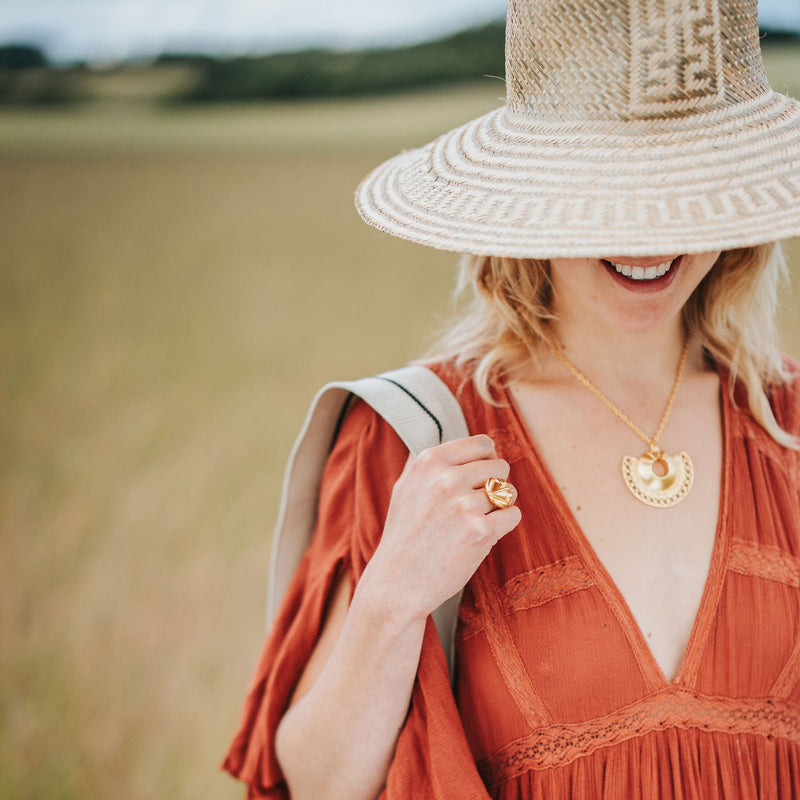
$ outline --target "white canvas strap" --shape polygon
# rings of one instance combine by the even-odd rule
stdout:
[[[324,467],[349,400],[354,395],[365,401],[392,426],[414,456],[428,447],[470,435],[459,403],[441,379],[426,367],[411,366],[356,381],[329,383],[314,398],[303,427],[295,443],[286,468],[278,520],[273,537],[267,600],[267,626],[271,624],[292,577],[311,540],[316,520],[319,491]],[[461,592],[434,612],[433,616],[452,674],[454,638]]]

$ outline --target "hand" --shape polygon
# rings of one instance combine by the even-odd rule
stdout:
[[[520,510],[513,505],[505,509],[494,509],[484,490],[484,484],[491,477],[508,478],[510,469],[508,462],[497,458],[494,443],[486,434],[451,441],[426,450],[408,461],[394,488],[381,541],[362,578],[370,586],[372,598],[384,608],[403,618],[424,618],[465,585],[496,542],[520,523]]]

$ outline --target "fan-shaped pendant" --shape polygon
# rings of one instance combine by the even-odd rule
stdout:
[[[622,462],[622,470],[625,483],[633,495],[640,501],[653,507],[664,508],[674,506],[687,496],[692,486],[694,474],[692,461],[685,451],[671,457],[661,451],[648,451],[639,457],[625,456]]]

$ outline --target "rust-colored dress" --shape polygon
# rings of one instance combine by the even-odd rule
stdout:
[[[489,433],[510,465],[524,519],[519,529],[502,539],[469,582],[461,608],[457,642],[458,674],[454,699],[435,629],[429,620],[408,719],[401,733],[383,797],[393,800],[601,800],[786,800],[800,797],[800,453],[780,447],[752,420],[742,399],[722,390],[724,453],[719,519],[710,570],[690,640],[676,679],[667,682],[622,596],[583,535],[512,405],[491,408],[468,383],[458,393],[471,431]],[[357,581],[379,540],[393,484],[407,455],[395,433],[363,404],[349,416],[326,468],[317,531],[263,651],[238,735],[223,766],[249,784],[249,797],[287,798],[287,792],[273,750],[273,735],[295,683],[315,643],[329,591],[343,569]],[[783,427],[800,434],[800,383],[775,390],[772,405]],[[455,389],[454,375],[441,373]]]

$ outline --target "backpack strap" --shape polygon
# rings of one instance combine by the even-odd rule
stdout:
[[[421,366],[411,366],[356,381],[329,383],[320,390],[314,399],[302,429],[294,445],[286,468],[278,520],[273,537],[267,600],[267,625],[270,626],[293,575],[311,541],[316,520],[319,493],[324,466],[352,397],[357,396],[366,402],[394,429],[414,456],[426,448],[457,438],[468,436],[469,432],[460,405],[446,384],[430,370]],[[439,607],[432,615],[444,650],[452,678],[454,663],[454,639],[462,591]]]

